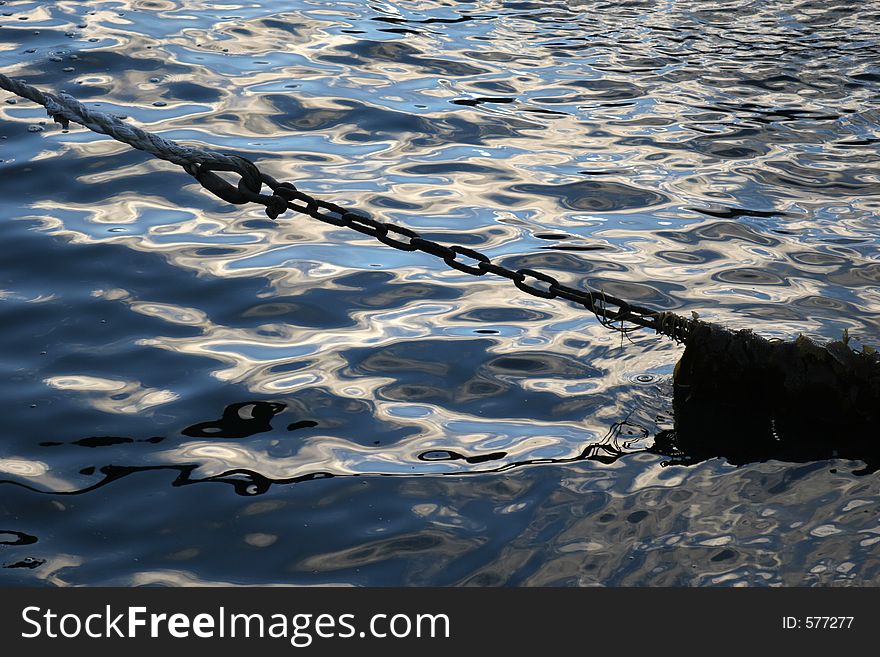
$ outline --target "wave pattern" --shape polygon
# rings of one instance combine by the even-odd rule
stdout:
[[[0,582],[20,584],[284,584],[749,585],[878,583],[877,477],[856,477],[853,462],[667,465],[646,450],[657,432],[670,426],[670,375],[681,348],[646,334],[624,343],[577,307],[520,295],[505,280],[475,279],[423,256],[391,250],[363,236],[294,216],[270,223],[258,208],[224,206],[177,168],[82,129],[60,130],[25,100],[0,103],[0,235],[8,248],[0,264],[0,362],[5,438],[0,450]],[[415,229],[436,240],[476,248],[509,266],[530,267],[646,305],[781,337],[837,338],[843,330],[868,345],[880,337],[880,252],[875,218],[880,207],[877,2],[635,1],[324,2],[224,4],[162,0],[51,3],[10,0],[0,3],[0,69],[128,118],[166,137],[242,154],[303,190]]]

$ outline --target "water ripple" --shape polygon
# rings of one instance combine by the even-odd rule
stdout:
[[[18,584],[212,585],[217,584],[747,585],[877,583],[876,477],[855,477],[856,461],[754,462],[735,468],[720,458],[686,467],[650,451],[672,428],[669,380],[680,348],[656,337],[637,334],[629,345],[575,306],[521,295],[506,281],[453,271],[428,256],[382,248],[371,238],[299,217],[268,222],[259,208],[231,207],[207,194],[178,168],[76,127],[64,132],[32,103],[4,97],[0,112],[0,236],[9,247],[0,269],[0,304],[5,440],[1,453],[0,581]],[[784,338],[804,334],[876,344],[880,330],[880,265],[875,218],[880,208],[877,6],[847,2],[658,2],[527,1],[335,3],[313,0],[226,6],[170,0],[81,3],[10,0],[0,3],[0,69],[49,90],[65,89],[97,109],[118,113],[165,137],[245,155],[279,179],[446,243],[476,248],[509,267],[546,270],[568,285],[587,285],[647,305]]]

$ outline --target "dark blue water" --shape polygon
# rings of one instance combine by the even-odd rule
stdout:
[[[880,584],[880,479],[849,460],[731,464],[716,458],[685,468],[649,451],[656,433],[671,427],[671,374],[682,347],[646,333],[624,340],[569,303],[526,296],[502,279],[454,272],[429,256],[395,251],[359,234],[289,215],[273,225],[257,206],[232,207],[207,194],[180,169],[76,126],[64,132],[39,107],[3,93],[0,112],[0,304],[0,585],[249,584],[452,585],[786,585]],[[245,154],[278,179],[447,243],[475,247],[510,267],[531,267],[647,305],[787,339],[802,333],[827,341],[847,331],[857,343],[880,343],[880,254],[876,216],[880,205],[880,47],[878,2],[633,1],[629,2],[186,2],[131,0],[106,2],[0,2],[0,70],[52,92],[60,90],[172,139]]]

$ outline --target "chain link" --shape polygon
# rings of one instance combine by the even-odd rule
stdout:
[[[522,291],[542,299],[561,298],[581,305],[596,315],[604,326],[622,333],[628,333],[639,328],[648,328],[672,338],[678,342],[684,342],[687,337],[690,320],[669,312],[659,312],[632,304],[598,290],[583,290],[564,285],[551,275],[530,268],[512,269],[493,262],[488,256],[468,247],[455,245],[447,246],[423,237],[416,231],[390,223],[379,221],[346,209],[336,204],[320,200],[300,191],[291,183],[280,183],[263,174],[263,179],[273,191],[273,196],[282,198],[285,208],[335,226],[348,228],[372,237],[389,246],[404,251],[419,251],[443,260],[449,267],[474,276],[490,273],[510,280]],[[281,203],[266,203],[267,194],[253,200],[266,205],[266,213],[274,220],[280,213],[275,212]],[[469,264],[459,260],[459,256],[470,258],[476,264]]]

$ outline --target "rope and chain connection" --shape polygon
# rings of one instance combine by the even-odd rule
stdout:
[[[579,289],[564,285],[551,275],[529,268],[512,269],[493,262],[484,254],[470,248],[456,245],[448,246],[424,238],[411,229],[387,222],[379,221],[301,192],[290,182],[280,182],[260,171],[254,163],[243,157],[179,144],[131,125],[112,115],[90,109],[65,92],[56,95],[40,91],[20,80],[14,80],[0,73],[0,87],[44,106],[51,117],[66,129],[73,122],[180,166],[211,193],[232,204],[258,203],[264,206],[266,214],[273,220],[289,209],[331,225],[348,228],[376,239],[384,244],[403,251],[420,251],[440,259],[451,268],[475,276],[491,273],[509,280],[522,291],[543,299],[564,299],[584,307],[595,315],[603,326],[624,334],[643,328],[651,329],[680,343],[686,343],[696,320],[686,318],[671,312],[660,312],[633,304],[599,290]],[[234,185],[215,173],[217,170],[240,175],[238,183]],[[263,184],[271,190],[271,194],[262,194]]]

